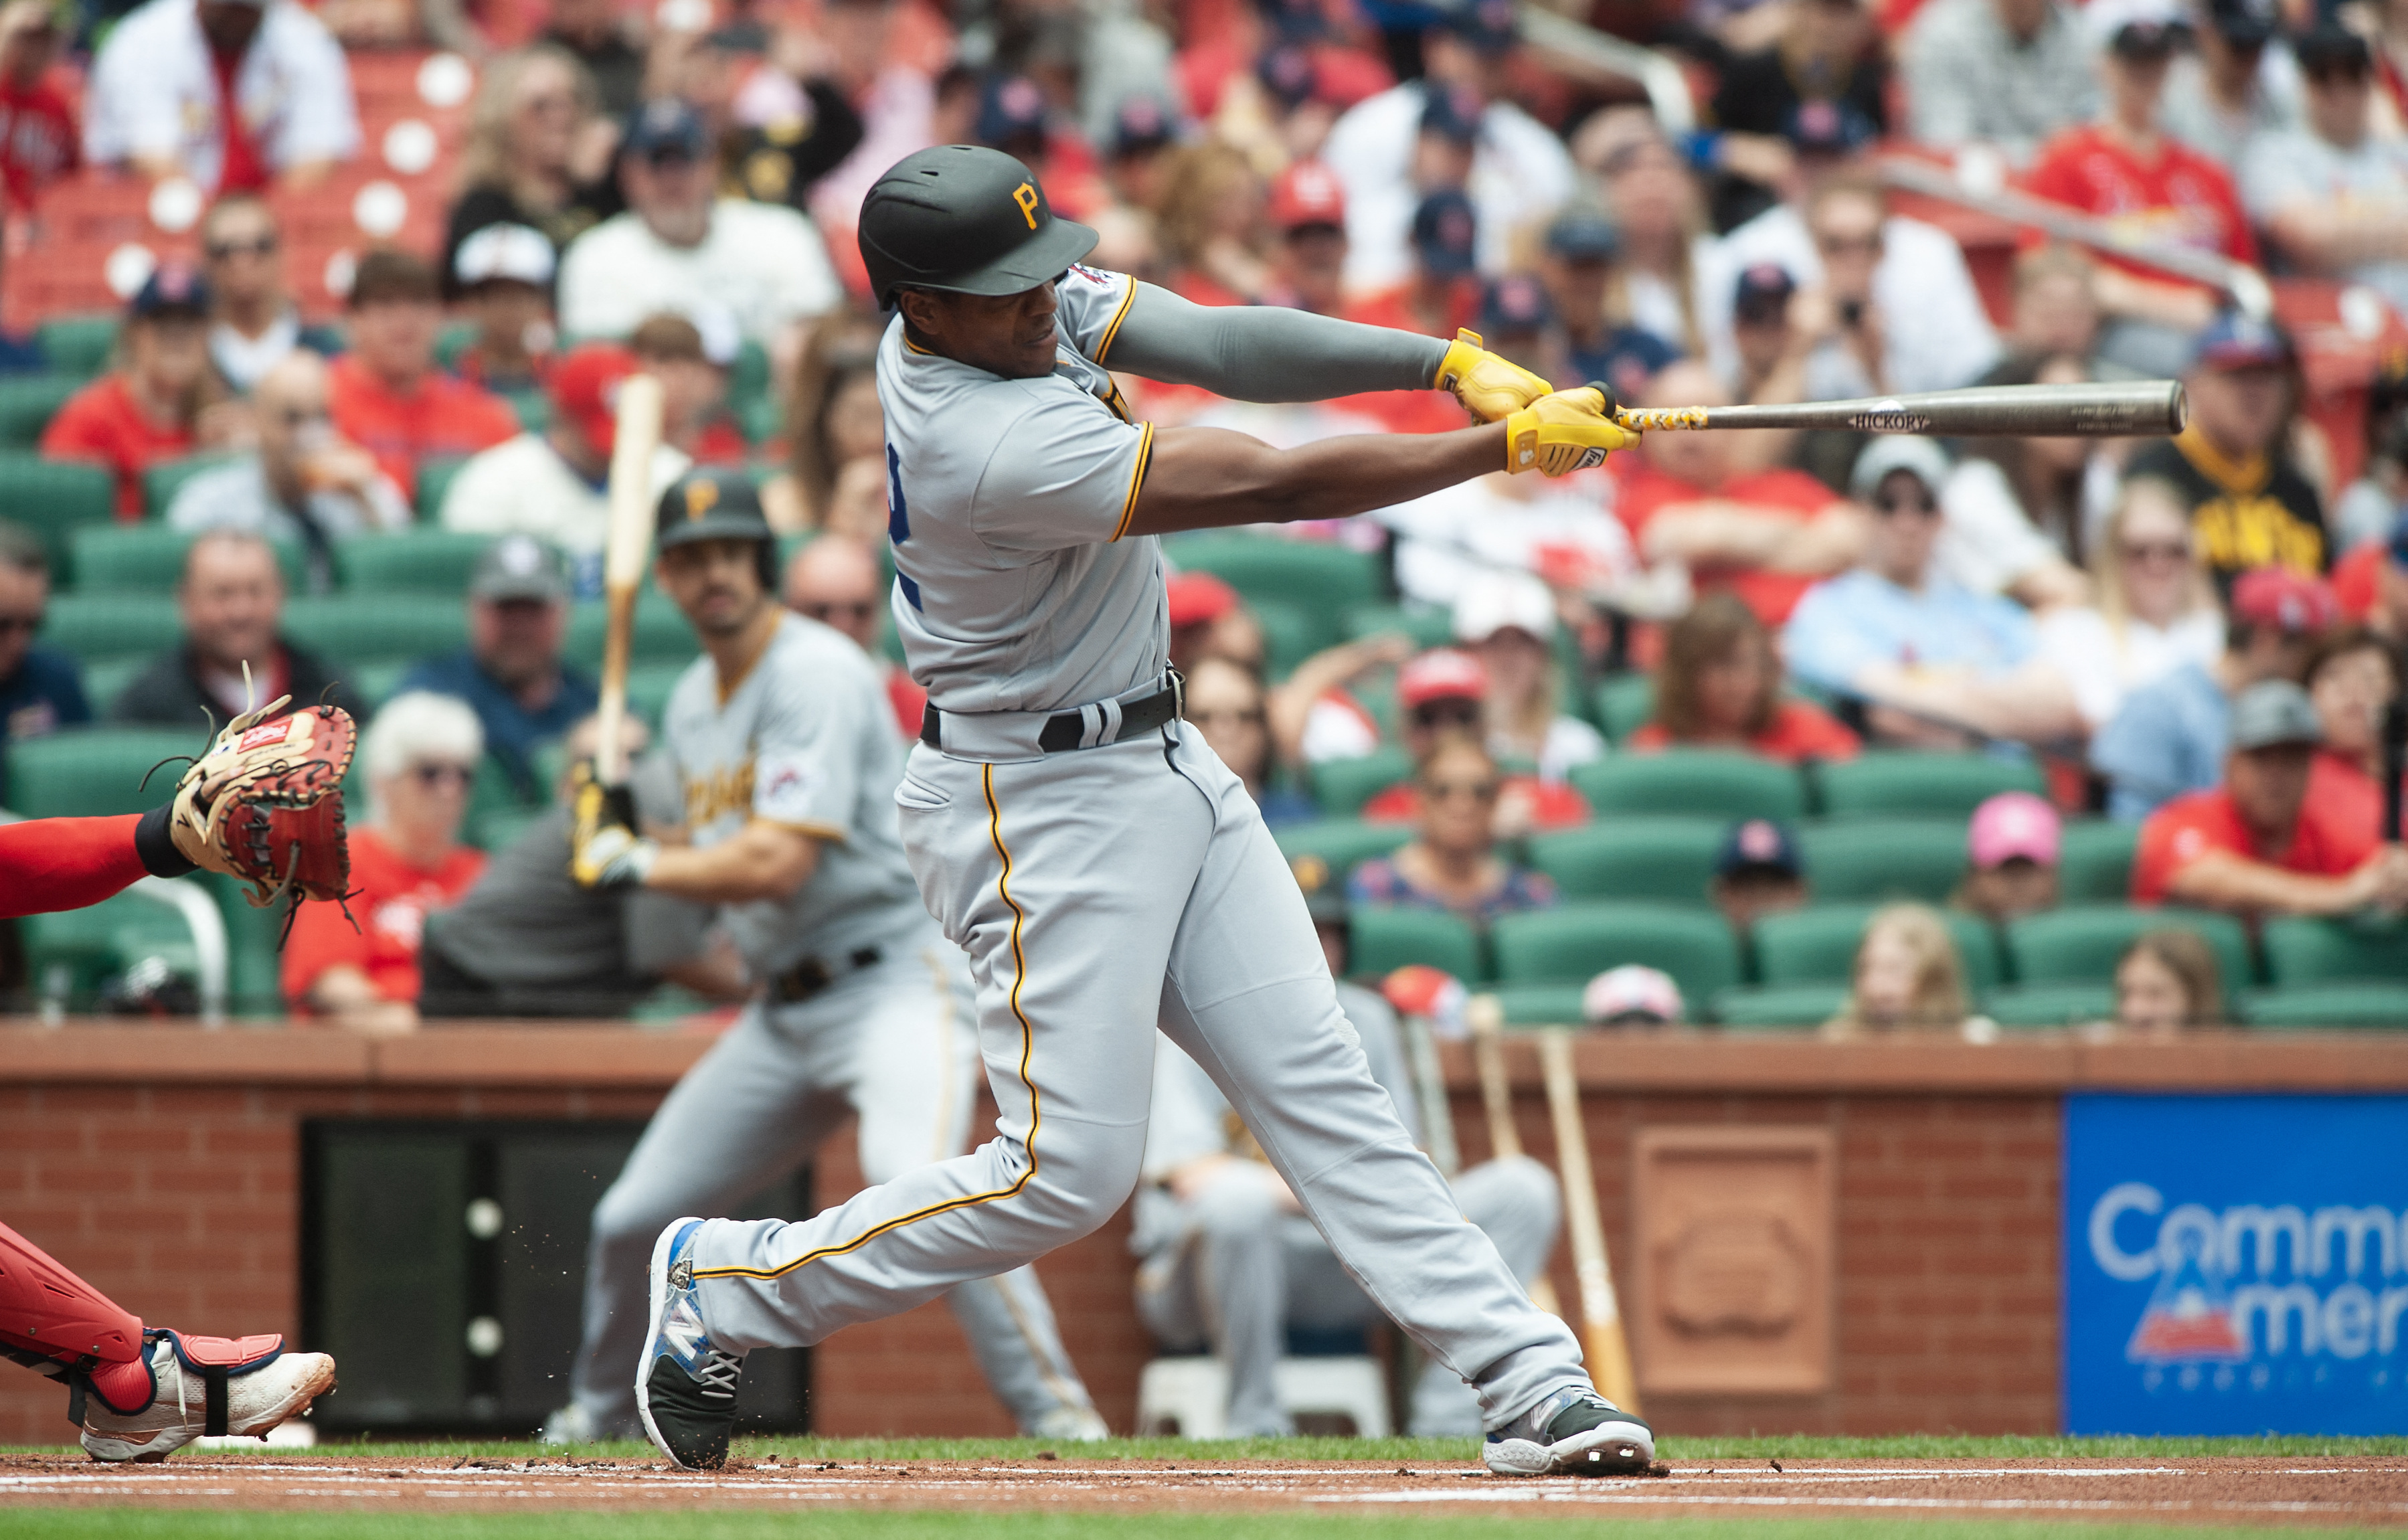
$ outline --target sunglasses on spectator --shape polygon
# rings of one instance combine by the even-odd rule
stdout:
[[[1414,707],[1412,713],[1414,724],[1425,728],[1447,726],[1476,726],[1482,715],[1480,702],[1459,698],[1452,698],[1427,702]]]
[[[294,409],[285,409],[277,413],[277,419],[285,428],[296,430],[316,424],[331,424],[331,413],[326,408],[321,407],[313,410]]]
[[[1502,783],[1493,778],[1475,781],[1435,781],[1423,783],[1420,788],[1423,796],[1434,801],[1441,801],[1460,798],[1467,798],[1483,802],[1493,802],[1500,795]]]
[[[2329,88],[2337,84],[2364,84],[2371,79],[2371,68],[2360,68],[2346,65],[2329,65],[2302,70],[2303,77],[2311,85],[2320,88]]]
[[[1235,727],[1261,727],[1267,722],[1265,709],[1257,708],[1193,712],[1188,712],[1186,719],[1201,727],[1226,724]]]
[[[801,612],[824,624],[834,624],[834,617],[841,614],[857,622],[867,620],[878,612],[882,607],[880,601],[872,600],[808,604],[801,607]]]
[[[36,612],[30,614],[0,615],[0,636],[12,635],[21,631],[30,634],[38,634],[46,620],[46,612]]]
[[[454,785],[466,788],[473,780],[474,771],[470,767],[455,763],[442,762],[423,762],[411,767],[410,773],[420,785],[431,790]]]
[[[273,233],[262,235],[247,241],[215,241],[208,243],[205,250],[208,259],[214,262],[222,262],[240,255],[264,257],[273,253],[279,246],[279,237]]]
[[[2126,561],[2136,564],[2157,562],[2176,564],[2187,561],[2191,555],[2191,547],[2185,541],[2155,541],[2127,542],[2120,547],[2121,554]]]
[[[1872,506],[1876,511],[1885,516],[1903,511],[1912,511],[1927,518],[1936,516],[1940,511],[1935,498],[1926,492],[1883,493],[1872,498]]]
[[[1884,242],[1878,232],[1860,236],[1836,236],[1819,235],[1814,237],[1818,249],[1828,254],[1858,253],[1878,253]]]
[[[698,164],[698,158],[680,145],[665,145],[653,149],[643,156],[648,165],[657,170],[678,170],[691,168]]]

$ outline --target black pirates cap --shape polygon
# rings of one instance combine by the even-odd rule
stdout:
[[[703,540],[730,539],[767,541],[775,540],[751,478],[738,472],[710,468],[693,469],[666,489],[657,506],[657,544],[661,550]]]
[[[874,185],[865,199],[858,230],[860,251],[879,305],[891,309],[896,289],[906,287],[989,295],[1015,295],[1053,280],[1093,249],[1098,237],[1093,228],[1055,216],[1035,174],[1022,161],[1000,151],[979,146],[949,145],[922,150],[896,164]]]

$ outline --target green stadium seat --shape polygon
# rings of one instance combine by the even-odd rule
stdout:
[[[2209,942],[2216,953],[2223,989],[2228,1002],[2255,981],[2248,934],[2240,921],[2229,915],[2196,910],[2136,908],[2099,905],[2069,907],[2018,919],[2006,927],[2007,948],[2016,981],[2022,984],[2079,983],[2112,984],[2118,957],[2135,937],[2156,928],[2191,929]]]
[[[1312,625],[1313,650],[1334,644],[1341,638],[1340,618],[1350,607],[1383,600],[1389,596],[1379,557],[1328,542],[1245,534],[1198,534],[1167,544],[1165,554],[1180,569],[1211,571],[1226,582],[1254,605],[1275,602],[1291,605]]]
[[[174,908],[142,894],[122,893],[83,909],[30,915],[18,921],[29,978],[36,993],[74,1010],[89,1010],[102,983],[149,957],[162,957],[189,978],[196,975],[196,956],[189,925]]]
[[[114,313],[56,316],[40,323],[35,334],[50,374],[85,381],[95,377],[107,367],[118,338],[121,319]]]
[[[1981,1011],[2005,1029],[2056,1029],[2112,1019],[2114,1014],[2114,991],[2112,984],[2080,983],[2051,983],[2003,986],[1988,992],[1980,1003]]]
[[[1966,828],[1963,821],[1936,819],[1865,820],[1807,825],[1799,839],[1812,889],[1816,901],[1854,902],[1910,900],[1944,904],[1956,888],[1966,868]]]
[[[2139,828],[2138,824],[2098,818],[2071,819],[2064,825],[2060,863],[2060,902],[2068,904],[2120,903],[2129,898],[2129,871]]]
[[[187,482],[203,473],[226,464],[239,456],[223,453],[204,453],[185,456],[150,466],[142,472],[143,504],[146,518],[164,519],[177,494]]]
[[[499,393],[506,403],[509,406],[523,432],[542,433],[551,425],[552,402],[540,388]]]
[[[627,698],[629,707],[655,729],[659,727],[670,696],[688,665],[684,663],[641,664],[630,667]]]
[[[88,703],[95,719],[107,720],[119,695],[140,674],[151,666],[153,658],[147,654],[85,660],[81,664],[81,680]]]
[[[1595,719],[1608,737],[1619,744],[1652,717],[1655,706],[1655,681],[1651,674],[1634,671],[1601,681],[1595,689],[1593,703]]]
[[[184,880],[205,883],[215,900],[226,926],[229,949],[229,1015],[274,1018],[284,1014],[280,989],[280,944],[284,923],[284,904],[255,908],[249,900],[249,889],[228,875],[203,872]]]
[[[1326,817],[1352,817],[1369,799],[1396,783],[1411,779],[1414,770],[1411,759],[1403,749],[1391,746],[1361,757],[1326,760],[1312,766],[1310,770],[1311,791]]]
[[[1804,788],[1797,770],[1773,761],[1740,753],[1705,750],[1673,750],[1656,754],[1617,754],[1573,768],[1570,779],[1598,814],[1684,815],[1727,820],[1760,816],[1791,823],[1801,817],[1805,807]]]
[[[735,403],[775,397],[771,361],[766,348],[757,339],[748,337],[742,340],[728,373],[728,399]]]
[[[347,684],[372,709],[381,705],[394,694],[401,679],[414,666],[415,660],[392,659],[379,662],[349,664],[344,669]]]
[[[1839,1014],[1849,993],[1845,984],[1810,983],[1734,987],[1719,991],[1713,1001],[1714,1018],[1726,1027],[1742,1029],[1813,1029]]]
[[[1273,683],[1283,681],[1297,667],[1334,640],[1325,621],[1297,604],[1268,598],[1251,606],[1264,635],[1267,674]]]
[[[130,525],[95,525],[78,527],[70,536],[76,593],[132,593],[164,597],[172,594],[181,575],[183,561],[194,537],[152,521]],[[289,589],[297,589],[304,581],[304,554],[296,541],[271,541]]]
[[[1577,1028],[1584,1024],[1582,1010],[1584,986],[1566,985],[1510,985],[1498,986],[1494,991],[1506,1026],[1519,1028],[1557,1026]]]
[[[1751,939],[1757,977],[1767,986],[1815,983],[1846,986],[1852,979],[1855,955],[1866,924],[1880,906],[1871,904],[1819,904],[1807,909],[1765,916],[1754,923]],[[1940,912],[1956,942],[1970,992],[1977,998],[2000,985],[2004,972],[1995,929],[1976,915],[1944,909]]]
[[[466,643],[466,625],[461,603],[436,596],[345,593],[287,600],[282,629],[290,640],[339,665],[354,668],[380,663],[407,663],[456,651]]]
[[[1988,797],[2014,789],[2045,796],[2046,784],[2037,766],[2028,759],[2010,760],[1982,755],[1874,751],[1850,761],[1829,762],[1819,767],[1821,811],[1827,816],[1875,815],[1887,816],[1922,815],[1966,818]]]
[[[148,658],[179,642],[181,622],[173,602],[158,594],[54,594],[48,602],[42,640],[68,651],[88,663],[123,657]]]
[[[1647,818],[1628,817],[1531,837],[1528,843],[1529,864],[1555,881],[1564,898],[1632,901],[1657,900],[1701,906],[1709,903],[1713,861],[1727,826],[1720,820],[1673,817]]]
[[[1356,905],[1350,917],[1350,971],[1356,977],[1377,980],[1403,965],[1421,964],[1436,967],[1470,985],[1484,981],[1487,975],[1481,939],[1469,924],[1450,913],[1426,909],[1376,905]]]
[[[197,720],[190,730],[150,727],[92,727],[67,730],[7,745],[6,806],[26,817],[102,816],[141,813],[164,801],[183,768],[180,757],[198,754],[207,744],[202,726]]]
[[[690,625],[670,599],[655,591],[639,594],[637,605],[631,656],[633,665],[669,664],[682,666],[701,650]],[[575,605],[566,635],[565,656],[592,672],[600,667],[608,618],[606,603],[596,600]]]
[[[1326,867],[1330,881],[1342,890],[1354,867],[1363,861],[1392,853],[1413,836],[1412,826],[1400,824],[1369,824],[1350,817],[1283,826],[1273,831],[1275,841],[1291,864],[1317,859]]]
[[[2243,996],[2239,1015],[2251,1027],[2273,1029],[2408,1029],[2408,983],[2367,982],[2348,984],[2325,984],[2301,987],[2251,992]]]
[[[1692,1016],[1701,1015],[1717,991],[1741,982],[1739,944],[1719,914],[1647,904],[1598,902],[1574,904],[1507,916],[1492,927],[1492,939],[1499,977],[1504,983],[1582,986],[1600,971],[1635,962],[1663,971],[1676,980]]]
[[[466,460],[466,456],[438,456],[426,459],[418,465],[414,502],[417,518],[423,525],[437,525],[443,499],[453,479]]]
[[[85,379],[57,372],[0,377],[0,446],[32,450],[38,442],[48,424],[66,399],[85,384]]]
[[[2269,975],[2273,985],[2287,989],[2305,985],[2408,980],[2408,928],[2396,922],[2286,917],[2267,920],[2259,935]]]
[[[25,526],[44,539],[53,564],[53,591],[73,585],[71,536],[79,528],[116,522],[115,477],[107,468],[79,462],[45,460],[30,453],[0,450],[0,517]]]
[[[446,323],[438,331],[433,351],[436,361],[444,369],[456,371],[458,361],[475,341],[478,329],[473,322],[454,321]]]
[[[337,562],[341,585],[348,590],[376,594],[428,594],[458,598],[465,594],[475,564],[492,537],[432,527],[416,527],[409,530],[350,540],[337,547]]]
[[[1396,605],[1376,603],[1356,605],[1344,612],[1342,630],[1347,640],[1400,633],[1410,638],[1417,648],[1425,650],[1452,644],[1454,638],[1451,612],[1443,608],[1411,608]]]

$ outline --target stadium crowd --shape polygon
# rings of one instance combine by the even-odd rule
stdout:
[[[1091,260],[1212,305],[1285,306],[1485,344],[1557,382],[1598,379],[1633,405],[1783,404],[1971,385],[2180,377],[2192,424],[2172,440],[1870,439],[1844,432],[1656,433],[1604,468],[1555,482],[1497,475],[1343,525],[1172,540],[1168,612],[1193,724],[1248,784],[1361,977],[1416,964],[1501,985],[1516,1019],[1820,1024],[1830,1033],[2116,1020],[2136,1030],[2219,1022],[2303,982],[2286,925],[2344,917],[2360,942],[2408,906],[2394,795],[2408,544],[2408,0],[1689,0],[1601,17],[1680,66],[1694,124],[1626,80],[1533,46],[1511,0],[1198,0],[1150,7],[1115,0],[150,0],[0,7],[0,174],[9,222],[1,387],[46,403],[1,471],[0,725],[17,812],[43,813],[30,762],[116,725],[193,728],[260,694],[340,700],[365,721],[353,928],[307,911],[280,961],[281,1003],[298,1017],[389,1031],[437,1015],[692,1009],[744,990],[705,914],[635,920],[567,886],[555,789],[589,712],[615,389],[641,368],[667,392],[656,489],[698,463],[750,468],[783,547],[785,600],[882,657],[901,732],[921,706],[885,624],[885,464],[855,214],[877,173],[922,145],[973,140],[1018,154],[1100,239]],[[2027,230],[1978,272],[1963,233],[1883,178],[1890,155],[1935,158],[2110,223],[2134,249],[2104,255]],[[1128,379],[1132,411],[1295,442],[1344,431],[1443,431],[1464,418],[1440,391],[1266,408]],[[2387,347],[2351,379],[2257,308],[2144,259],[2152,244],[2348,286],[2342,308]],[[143,191],[156,238],[110,272],[122,309],[108,324],[40,310],[46,268],[91,259],[63,214],[113,186]],[[434,179],[443,215],[372,235],[378,163]],[[692,644],[674,616],[639,648],[638,706],[653,711]],[[175,629],[116,625],[110,595],[172,593]],[[2317,1007],[2408,1026],[2408,986],[2391,987]],[[399,57],[423,101],[353,89]],[[494,944],[509,913],[556,921]],[[2071,939],[2106,957],[2051,971]]]

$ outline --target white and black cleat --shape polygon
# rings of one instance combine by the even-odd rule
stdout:
[[[1497,1475],[1528,1476],[1557,1475],[1625,1476],[1647,1475],[1656,1456],[1652,1430],[1642,1418],[1617,1407],[1592,1389],[1582,1388],[1559,1391],[1508,1426],[1488,1434],[1483,1459],[1488,1470]]]

